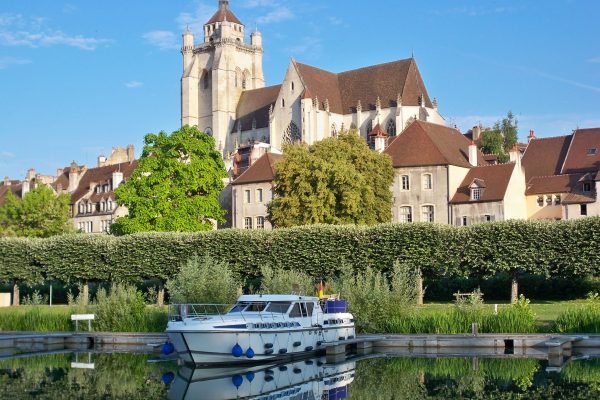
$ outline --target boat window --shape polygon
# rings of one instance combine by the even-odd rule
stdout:
[[[306,303],[308,314],[308,316],[312,316],[313,314],[314,307],[314,303],[310,302],[312,303]]]
[[[276,313],[280,313],[284,314],[287,313],[291,303],[289,302],[271,302],[265,311],[268,312]]]
[[[238,303],[233,306],[233,308],[228,312],[230,313],[234,313],[241,312],[246,308],[248,304],[246,303]]]
[[[300,303],[302,316],[305,317],[308,315],[306,303]]]
[[[253,303],[249,304],[249,305],[245,311],[248,312],[260,312],[264,310],[266,306],[266,303],[262,302],[256,302],[258,303]]]
[[[299,303],[295,303],[292,308],[289,314],[289,317],[293,318],[297,318],[302,317],[302,316]]]

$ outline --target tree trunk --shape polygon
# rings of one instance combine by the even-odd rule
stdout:
[[[13,289],[13,293],[12,306],[19,306],[20,302],[20,293],[19,289],[18,282],[14,282]]]
[[[422,275],[419,270],[416,280],[417,292],[417,297],[416,299],[417,305],[423,305],[424,303],[423,279]]]
[[[511,304],[516,304],[518,300],[518,285],[517,276],[516,272],[513,272],[512,276],[511,285]]]
[[[81,295],[83,299],[83,305],[86,306],[89,304],[89,283],[86,281],[83,285]]]
[[[157,296],[157,305],[158,307],[162,307],[164,304],[164,293],[165,295],[164,285],[161,283],[159,286]]]

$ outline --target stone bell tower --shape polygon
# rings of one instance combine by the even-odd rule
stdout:
[[[237,107],[242,91],[264,87],[262,60],[263,51],[261,35],[257,30],[250,35],[250,43],[245,43],[245,27],[229,8],[229,0],[219,0],[217,11],[204,26],[203,32],[204,36],[202,43],[195,45],[193,33],[188,30],[183,33],[183,45],[181,51],[183,58],[183,73],[181,81],[181,125],[197,126],[201,131],[211,134],[214,138],[217,147],[225,159],[234,148],[235,135],[231,135]]]

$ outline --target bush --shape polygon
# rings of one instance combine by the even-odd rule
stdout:
[[[175,277],[167,282],[166,286],[170,293],[172,303],[201,303],[224,304],[232,304],[237,298],[240,285],[239,281],[234,275],[226,262],[219,261],[209,256],[200,257],[194,256],[185,263]]]
[[[262,280],[261,278],[260,292],[270,294],[287,294],[294,293],[300,295],[314,296],[317,290],[313,280],[314,279],[300,271],[280,269],[274,269],[270,267],[265,266],[261,268]]]
[[[598,293],[589,293],[587,303],[579,307],[575,307],[571,308],[559,315],[553,326],[552,331],[560,333],[600,333],[600,298]]]
[[[143,295],[134,287],[121,284],[114,284],[108,292],[103,288],[99,289],[96,296],[95,307],[96,318],[94,322],[95,329],[101,331],[124,332],[135,332],[145,325],[145,303]]]

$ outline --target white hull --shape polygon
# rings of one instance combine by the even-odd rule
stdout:
[[[340,326],[335,328],[308,328],[296,330],[260,331],[223,332],[207,331],[168,331],[167,334],[180,358],[187,362],[198,364],[226,363],[230,364],[239,363],[265,362],[313,352],[324,349],[324,344],[355,337],[354,326]],[[243,350],[243,356],[235,357],[232,353],[232,349],[238,343]],[[248,357],[247,354],[250,347],[254,353],[253,357]]]

